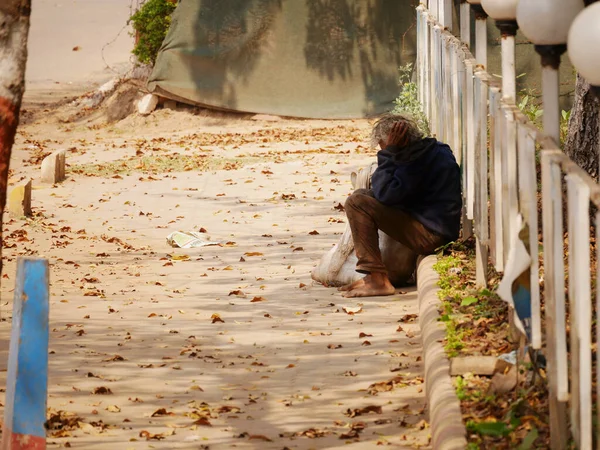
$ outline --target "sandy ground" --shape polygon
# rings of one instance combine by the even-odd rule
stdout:
[[[335,208],[351,191],[350,172],[373,160],[364,143],[370,125],[365,121],[256,121],[244,116],[193,110],[160,110],[146,118],[134,115],[119,122],[106,123],[104,110],[80,116],[63,100],[79,95],[125,69],[132,43],[125,24],[130,12],[131,0],[34,0],[23,116],[11,162],[10,187],[33,178],[33,218],[5,218],[0,315],[0,385],[5,385],[16,257],[26,255],[48,257],[51,269],[49,412],[48,448],[115,449],[293,449],[374,448],[382,445],[397,448],[428,448],[429,430],[426,422],[419,329],[412,315],[418,311],[413,289],[384,299],[349,300],[309,279],[311,270],[345,230],[344,213]],[[57,186],[43,185],[38,178],[42,157],[55,149],[67,149],[68,179]],[[165,240],[169,232],[200,230],[222,245],[188,250],[171,248]],[[4,389],[0,389],[0,410],[4,404]]]
[[[32,0],[32,11],[28,44],[28,57],[26,75],[25,107],[42,102],[53,102],[81,94],[98,84],[102,83],[127,70],[130,59],[133,40],[130,33],[131,29],[127,22],[132,10],[137,4],[138,0]]]
[[[65,122],[60,110],[49,110],[30,117],[19,132],[11,168],[11,186],[33,177],[33,219],[6,219],[0,334],[4,345],[0,361],[6,362],[16,255],[46,256],[51,264],[50,368],[48,405],[56,420],[48,438],[49,448],[122,449],[230,449],[291,449],[374,448],[385,444],[397,448],[426,448],[430,440],[425,411],[419,330],[411,315],[418,311],[414,290],[382,299],[346,300],[336,290],[313,283],[309,272],[343,232],[345,217],[336,207],[351,191],[350,172],[370,162],[374,155],[364,144],[369,125],[366,121],[255,121],[247,117],[188,110],[159,110],[147,118],[134,115],[112,125],[84,119]],[[40,157],[57,148],[68,149],[68,180],[53,187],[39,182]],[[222,245],[182,251],[166,244],[166,236],[173,231],[201,230]],[[362,312],[352,315],[343,309],[360,307]]]

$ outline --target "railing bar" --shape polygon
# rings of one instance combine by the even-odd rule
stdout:
[[[600,346],[600,326],[597,325],[600,323],[600,271],[598,268],[598,261],[600,261],[600,211],[596,213],[595,227],[596,253],[596,325],[596,351],[598,351],[598,346]],[[596,431],[596,441],[600,443],[600,383],[597,381],[596,386],[597,406],[596,404],[597,414],[597,423],[598,424]],[[600,379],[600,359],[596,357],[596,381]]]
[[[557,299],[558,288],[555,283],[554,273],[557,269],[554,264],[555,242],[554,238],[556,222],[553,197],[556,183],[556,169],[552,158],[556,151],[549,151],[541,153],[543,218],[543,244],[544,270],[545,276],[544,289],[546,313],[546,350],[549,393],[549,417],[551,449],[561,450],[565,448],[567,440],[565,402],[568,398],[568,379],[566,375],[568,364],[568,360],[566,356],[566,335],[562,333],[562,342],[557,329],[557,316]],[[562,218],[559,217],[559,229],[555,231],[562,230]],[[558,181],[560,184],[560,170],[558,170]],[[562,216],[562,205],[558,211]],[[564,297],[564,288],[561,292]]]
[[[499,92],[498,88],[491,86],[488,91],[489,99],[489,140],[490,144],[489,153],[489,162],[490,166],[489,170],[490,208],[490,234],[489,239],[490,257],[494,266],[497,270],[496,258],[497,260],[497,225],[498,227],[496,212],[497,193],[496,192],[496,163],[495,158],[496,152],[495,148],[496,132],[497,134],[495,111]]]
[[[573,241],[573,256],[574,270],[569,269],[569,276],[573,278],[569,285],[574,284],[574,296],[577,300],[577,326],[575,330],[578,335],[580,348],[579,359],[579,382],[580,388],[579,392],[580,408],[579,414],[580,422],[580,448],[592,448],[592,359],[591,355],[592,349],[591,331],[592,324],[590,258],[590,230],[589,215],[590,193],[586,184],[576,175],[569,175],[568,179],[574,192],[573,199],[576,204],[576,214],[573,218],[574,226],[574,236],[569,235],[569,242]]]
[[[569,278],[568,289],[569,308],[570,344],[571,376],[570,414],[571,420],[571,431],[578,448],[581,448],[580,419],[581,419],[580,388],[580,336],[578,328],[581,326],[579,312],[581,300],[577,295],[578,287],[576,281],[578,275],[576,272],[576,258],[578,250],[576,243],[577,238],[576,236],[577,230],[576,221],[580,220],[579,215],[579,205],[577,201],[573,175],[566,175],[567,185],[568,229],[568,274]],[[563,279],[564,274],[561,274],[561,279]]]
[[[467,151],[466,165],[467,175],[467,193],[466,197],[467,203],[467,217],[472,220],[474,217],[474,200],[475,178],[475,128],[474,105],[474,94],[473,65],[471,61],[465,61],[466,69],[466,101],[467,119],[466,123]]]

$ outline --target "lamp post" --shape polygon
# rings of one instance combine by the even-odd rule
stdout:
[[[460,40],[470,48],[471,42],[470,14],[470,7],[466,0],[461,0],[460,9]]]
[[[487,65],[487,15],[481,4],[481,0],[467,0],[471,7],[475,15],[475,35],[476,55],[475,55],[477,63],[485,69]]]
[[[517,18],[518,24],[523,33],[535,46],[536,51],[541,55],[542,69],[542,81],[544,112],[543,125],[546,134],[560,144],[559,86],[559,76],[558,71],[561,55],[565,52],[569,29],[575,17],[584,7],[584,0],[520,0],[517,7]]]
[[[516,83],[515,60],[515,38],[518,27],[516,19],[516,9],[518,0],[481,0],[481,5],[486,13],[494,20],[501,33],[502,73],[502,85],[503,97],[509,99],[513,102],[516,100]]]

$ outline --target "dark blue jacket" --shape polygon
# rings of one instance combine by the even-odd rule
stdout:
[[[377,153],[378,166],[372,176],[372,188],[375,198],[382,203],[388,206],[405,210],[430,230],[450,240],[456,240],[459,235],[462,205],[460,169],[449,146],[440,142],[433,138],[426,138],[407,147],[389,146]]]

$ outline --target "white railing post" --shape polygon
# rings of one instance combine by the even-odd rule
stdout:
[[[447,30],[443,34],[443,59],[444,63],[443,82],[444,89],[443,98],[443,102],[446,106],[444,116],[444,142],[451,144],[454,118],[453,113],[454,109],[452,91],[452,56],[450,43],[451,35]]]
[[[570,344],[571,378],[570,401],[571,432],[578,448],[581,448],[580,443],[580,361],[580,343],[579,333],[580,319],[578,311],[581,300],[577,297],[577,289],[573,279],[578,275],[575,273],[576,257],[576,247],[573,241],[576,237],[576,226],[575,221],[581,219],[574,215],[578,213],[578,205],[576,199],[576,190],[572,176],[567,175],[566,179],[567,183],[568,229],[568,237],[569,241],[568,254],[568,272],[569,276],[568,291],[569,306]]]
[[[566,340],[564,285],[562,198],[562,186],[560,169],[553,160],[552,150],[546,150],[541,153],[543,229],[544,286],[546,325],[546,347],[549,396],[549,420],[552,450],[564,450],[568,439],[565,403],[568,399],[568,362]]]
[[[518,123],[518,150],[520,210],[529,229],[529,238],[526,244],[531,257],[530,274],[531,318],[531,344],[534,349],[542,349],[541,313],[539,277],[539,253],[538,230],[538,216],[535,150],[535,133],[532,137],[525,123]]]
[[[517,175],[517,143],[515,113],[515,109],[514,105],[503,104],[503,114],[504,132],[502,144],[503,188],[503,204],[504,224],[503,235],[504,262],[507,261],[511,239],[519,230],[516,229],[518,210]]]
[[[450,43],[451,47],[452,69],[451,73],[452,79],[452,101],[453,109],[452,114],[453,118],[452,122],[453,126],[452,133],[453,140],[452,141],[452,146],[456,156],[457,161],[460,165],[462,160],[461,135],[461,111],[460,98],[459,75],[460,70],[459,66],[458,49],[456,41]]]
[[[466,204],[467,218],[472,221],[474,217],[475,164],[475,126],[474,103],[474,74],[473,60],[465,60],[466,72],[466,101],[464,105],[466,109],[466,162],[465,166],[467,182],[466,187]]]
[[[424,89],[424,71],[425,67],[424,54],[424,28],[427,26],[423,23],[425,7],[421,4],[416,8],[417,14],[417,47],[416,64],[417,81],[419,101],[421,104],[422,109],[424,109],[425,102]]]
[[[576,350],[571,347],[571,356],[573,367],[577,366],[577,373],[572,373],[572,377],[576,378],[579,388],[579,392],[574,392],[575,384],[573,382],[572,399],[579,399],[579,411],[574,411],[577,419],[571,426],[578,431],[574,435],[579,437],[579,449],[592,448],[592,353],[591,329],[592,325],[590,255],[590,230],[589,215],[590,189],[576,174],[570,174],[566,176],[567,182],[569,203],[569,292],[571,327],[571,335],[576,334],[580,354],[575,354]],[[572,402],[572,409],[576,408],[576,402]],[[575,317],[577,322],[572,322]]]
[[[435,44],[435,64],[433,68],[435,76],[434,94],[435,104],[433,121],[435,122],[435,132],[439,140],[445,140],[444,131],[444,114],[442,111],[443,97],[442,74],[443,70],[442,49],[443,48],[442,41],[442,29],[441,25],[437,24],[434,26]]]
[[[600,244],[600,212],[596,212],[595,222],[596,252],[596,261],[600,261]],[[599,323],[600,311],[600,270],[596,269],[596,323]],[[600,383],[596,382],[597,410],[597,423],[600,424]],[[598,352],[598,345],[600,345],[600,326],[596,325],[596,352]],[[600,380],[600,360],[597,354],[596,363],[596,380]],[[596,436],[598,443],[600,438],[600,426],[598,426]]]
[[[430,83],[431,73],[430,69],[431,65],[430,40],[430,14],[426,9],[423,13],[423,66],[423,98],[424,96],[423,110],[429,123],[431,124],[431,111],[430,106],[431,100],[431,92]]]
[[[487,287],[489,229],[488,220],[488,163],[487,136],[488,88],[483,79],[485,75],[485,71],[479,71],[476,77],[475,108],[476,119],[475,122],[476,129],[475,144],[477,165],[476,168],[476,208],[477,212],[476,223],[476,285],[479,287]]]

